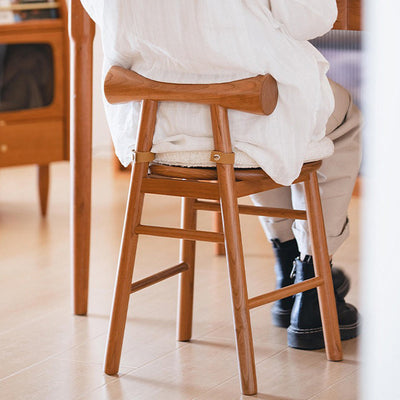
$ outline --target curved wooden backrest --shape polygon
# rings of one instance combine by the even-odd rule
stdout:
[[[270,74],[225,83],[205,84],[184,84],[164,83],[148,79],[132,71],[114,65],[109,71],[105,79],[104,88],[106,99],[112,104],[144,100],[167,101],[207,104],[216,104],[225,108],[238,110],[251,113],[269,115],[274,111],[278,98],[278,90],[276,80]]]

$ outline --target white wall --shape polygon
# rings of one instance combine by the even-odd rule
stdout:
[[[391,400],[400,399],[400,286],[400,259],[399,255],[400,245],[400,184],[400,134],[399,130],[400,102],[400,53],[398,40],[400,36],[400,0],[366,0],[366,24],[367,36],[365,65],[366,69],[365,94],[366,101],[365,114],[366,124],[365,135],[366,143],[364,207],[363,214],[363,240],[362,269],[363,297],[362,370],[362,400]]]

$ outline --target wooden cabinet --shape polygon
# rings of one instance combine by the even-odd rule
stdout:
[[[39,168],[39,183],[42,211],[44,215],[46,211],[49,178],[48,173],[48,164],[55,161],[67,160],[69,156],[69,44],[67,20],[67,9],[65,1],[57,3],[59,18],[53,19],[34,19],[0,26],[0,45],[14,46],[21,45],[24,49],[30,47],[26,45],[46,46],[51,52],[51,98],[48,104],[38,106],[0,111],[0,167],[14,166],[28,164],[37,164]],[[34,72],[40,75],[44,75],[49,73],[46,69]],[[22,58],[19,62],[27,62],[22,50]],[[31,55],[27,52],[26,59]]]
[[[338,18],[335,24],[334,29],[352,30],[361,30],[362,0],[337,0],[338,12]]]

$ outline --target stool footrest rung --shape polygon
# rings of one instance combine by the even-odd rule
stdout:
[[[142,225],[138,225],[135,230],[135,233],[140,234],[156,236],[165,237],[176,238],[190,240],[195,240],[211,242],[224,242],[224,235],[221,233],[210,232],[204,231],[174,228],[170,228],[155,226]]]
[[[306,220],[307,216],[306,211],[302,210],[293,210],[281,208],[267,207],[256,206],[246,205],[238,205],[239,213],[248,215],[263,216],[273,217],[294,219],[301,220]],[[219,203],[215,203],[204,201],[196,201],[194,205],[195,210],[214,211],[218,212],[221,211]]]
[[[248,305],[249,309],[255,308],[277,300],[294,295],[294,294],[312,289],[322,285],[323,281],[322,277],[316,277],[280,289],[252,298],[248,300]]]
[[[181,263],[177,265],[147,277],[131,284],[131,294],[145,288],[178,274],[189,269],[188,265],[185,263]]]

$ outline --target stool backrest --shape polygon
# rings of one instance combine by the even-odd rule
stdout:
[[[225,83],[203,84],[180,84],[160,82],[145,78],[133,71],[114,65],[109,71],[105,79],[104,88],[106,99],[112,104],[143,100],[164,101],[183,102],[216,105],[229,109],[233,109],[255,114],[269,115],[274,111],[278,98],[278,90],[276,80],[269,74]]]

